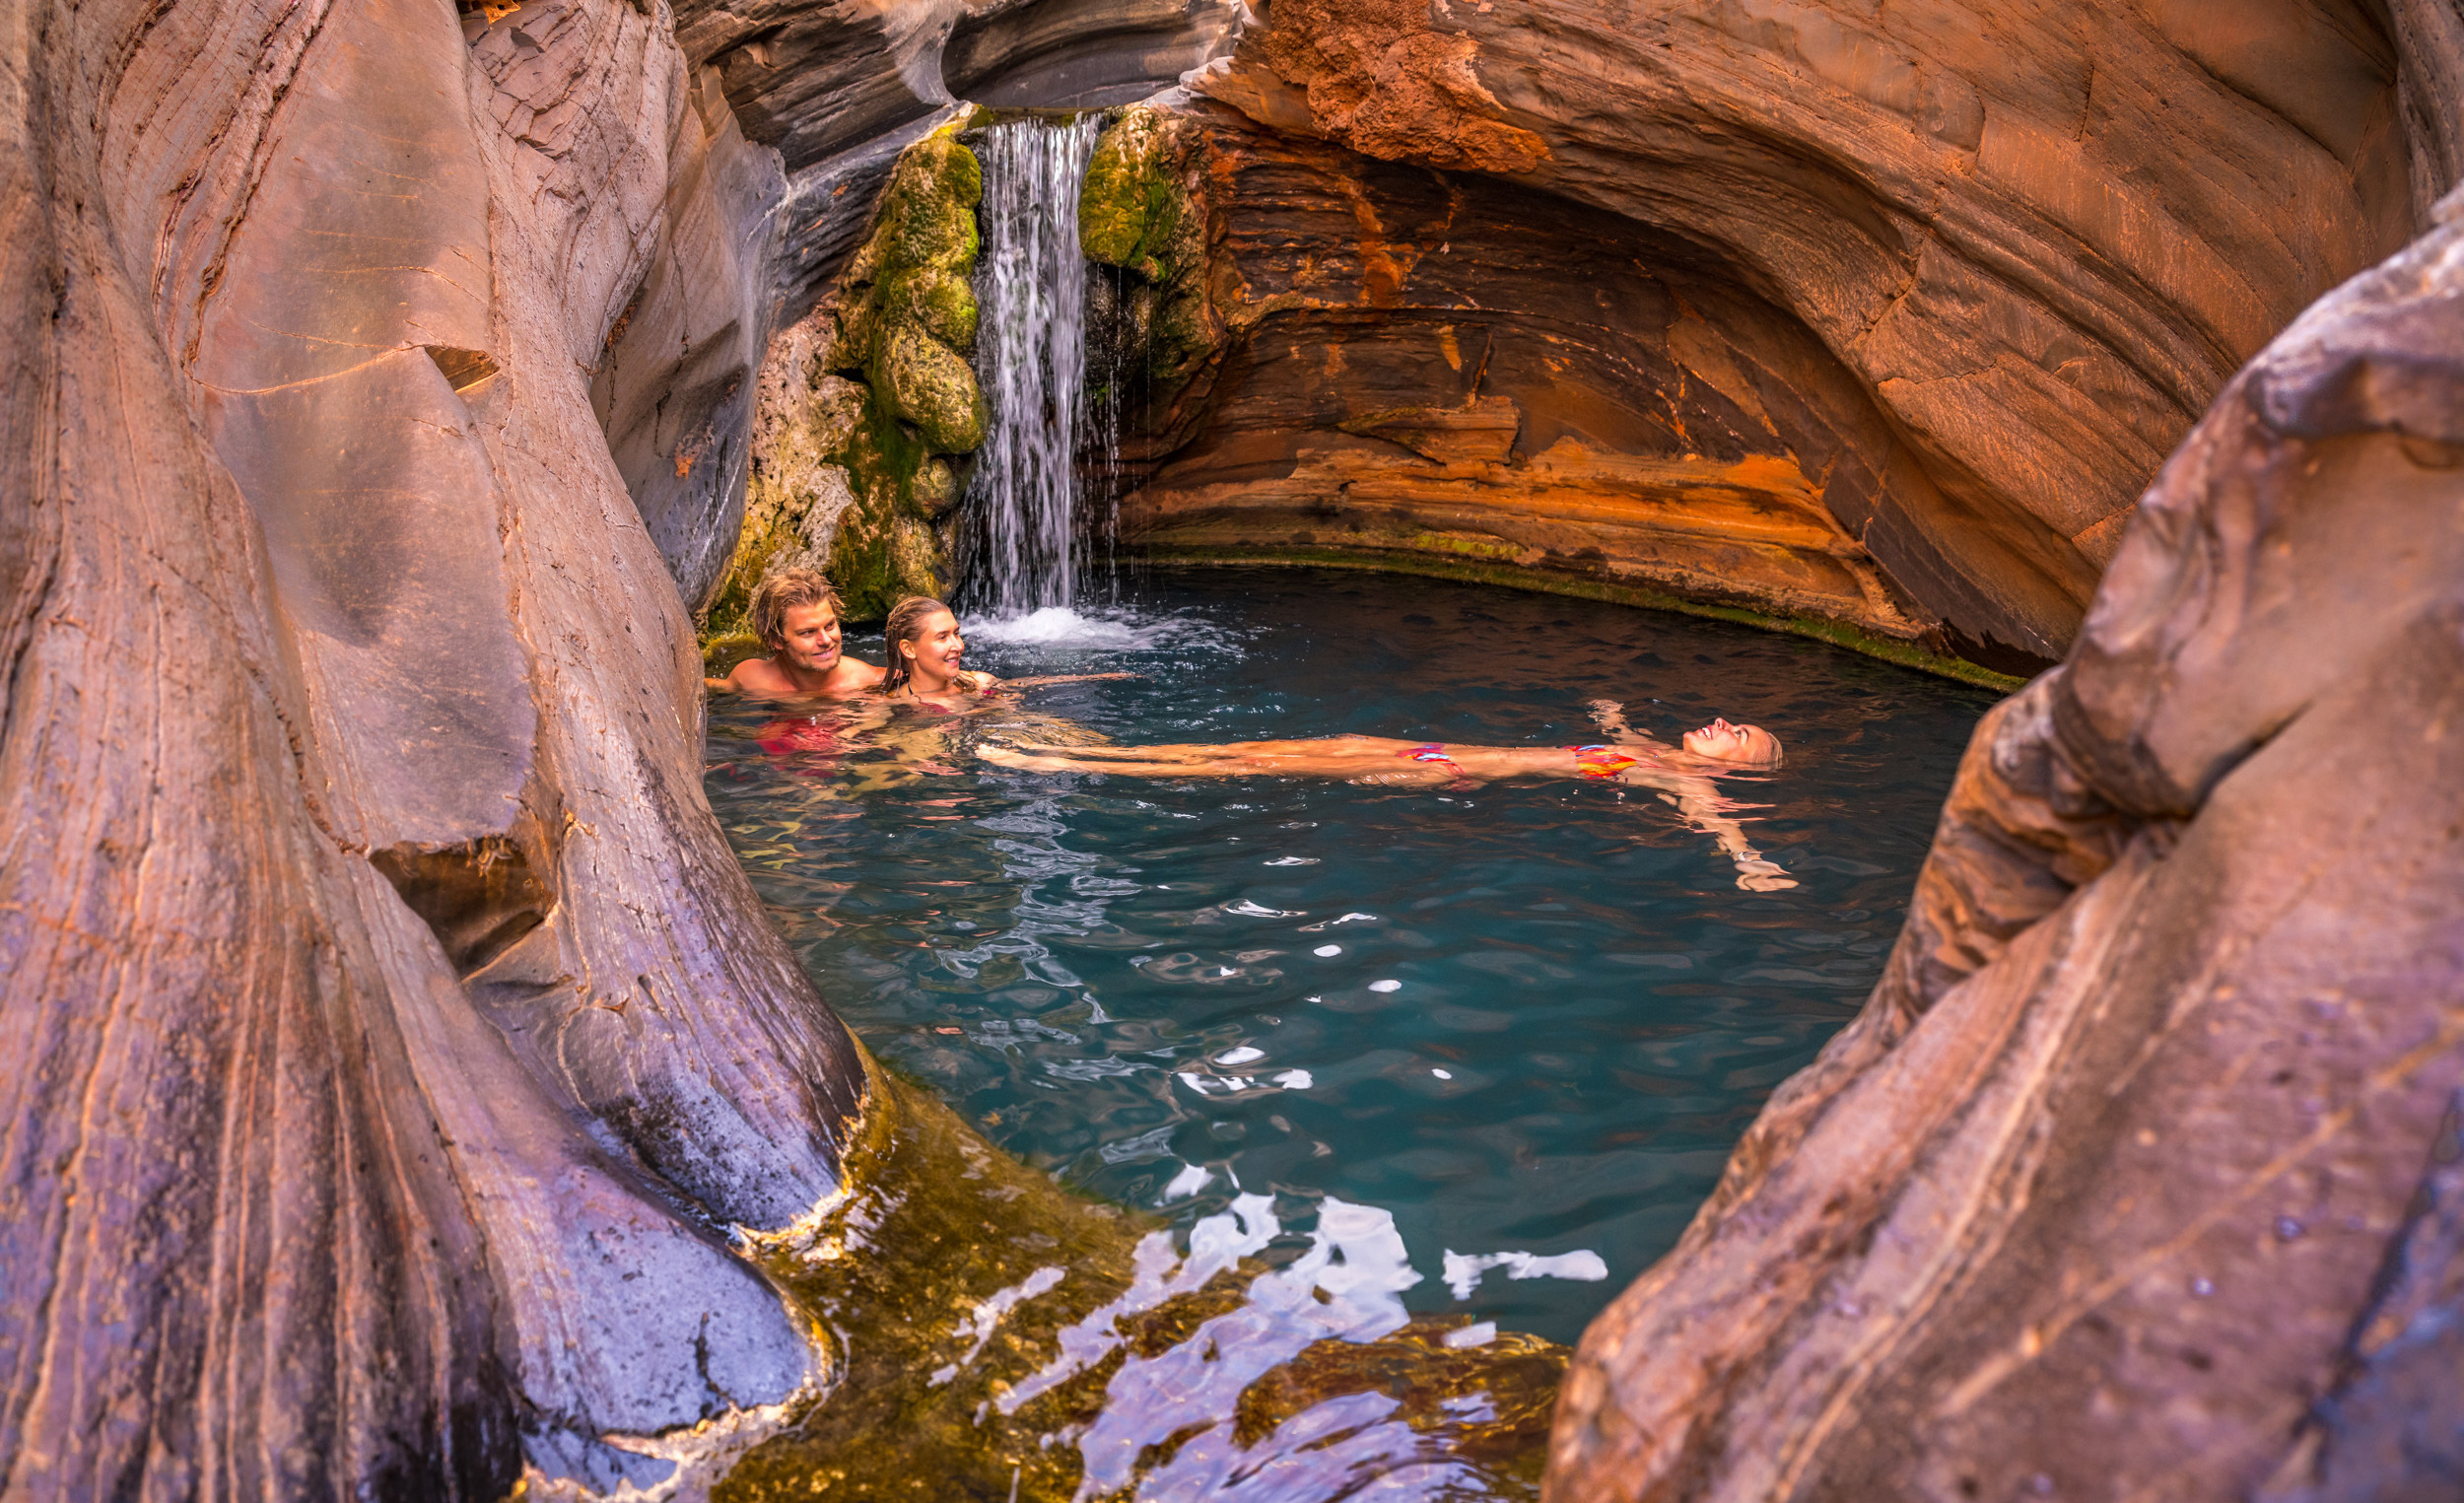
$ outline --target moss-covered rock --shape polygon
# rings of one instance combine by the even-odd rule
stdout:
[[[961,483],[953,467],[941,458],[935,457],[926,461],[920,469],[911,486],[911,499],[923,514],[937,522],[954,511],[962,497]]]
[[[1170,447],[1174,399],[1221,347],[1222,331],[1209,295],[1208,210],[1203,197],[1202,134],[1177,114],[1142,104],[1124,109],[1099,139],[1077,201],[1081,246],[1092,260],[1119,270],[1091,286],[1089,394],[1098,405],[1111,404],[1118,433],[1148,433]]]
[[[1078,210],[1082,250],[1097,262],[1131,269],[1151,283],[1168,284],[1202,251],[1202,218],[1182,180],[1182,150],[1175,121],[1151,107],[1137,104],[1126,110],[1101,136],[1081,187]]]
[[[963,356],[973,353],[981,310],[973,289],[967,277],[942,268],[923,268],[898,274],[883,283],[877,303],[885,327],[917,327]]]
[[[918,326],[896,322],[885,328],[871,374],[873,391],[886,397],[898,416],[913,425],[925,450],[938,453],[970,453],[983,443],[989,420],[988,405],[973,372],[964,358]]]
[[[850,621],[881,620],[896,601],[909,594],[939,594],[948,581],[947,556],[930,529],[928,510],[942,484],[954,485],[947,464],[934,458],[916,432],[901,420],[885,392],[867,390],[863,412],[832,456],[847,472],[855,500],[839,520],[825,570],[840,592]]]
[[[955,137],[961,120],[908,147],[892,170],[867,239],[850,261],[836,291],[828,369],[849,377],[856,399],[827,457],[845,473],[851,498],[826,544],[827,567],[852,620],[877,620],[906,593],[938,593],[948,582],[948,550],[931,523],[952,512],[959,498],[958,477],[944,456],[968,454],[982,444],[989,422],[988,404],[967,359],[975,344],[980,310],[969,279],[981,248],[976,210],[983,193],[979,161]]]

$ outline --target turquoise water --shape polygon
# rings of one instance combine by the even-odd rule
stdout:
[[[1245,1194],[1271,1196],[1283,1239],[1302,1247],[1330,1201],[1392,1219],[1411,1270],[1393,1279],[1410,1311],[1463,1313],[1564,1341],[1676,1240],[1767,1094],[1853,1014],[1881,971],[1961,748],[1992,695],[1807,642],[1680,616],[1412,579],[1264,568],[1157,574],[1115,611],[970,628],[969,663],[1004,674],[1132,670],[1142,678],[1030,690],[1028,709],[1122,742],[1372,734],[1498,745],[1600,740],[1583,705],[1606,696],[1664,740],[1716,715],[1767,725],[1789,745],[1786,769],[1729,791],[1756,804],[1749,838],[1803,885],[1771,895],[1741,892],[1721,853],[1647,791],[1574,783],[1452,791],[1280,780],[1165,782],[997,770],[914,715],[871,736],[742,704],[713,707],[706,785],[714,807],[815,985],[881,1059],[927,1084],[1008,1151],[1080,1189],[1195,1224]]]

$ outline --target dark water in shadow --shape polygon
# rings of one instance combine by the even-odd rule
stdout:
[[[1571,1341],[1602,1305],[1676,1240],[1764,1098],[1853,1014],[1880,972],[1961,748],[1992,695],[1802,641],[1685,617],[1412,579],[1258,569],[1161,575],[1118,617],[971,629],[970,662],[1007,675],[1130,669],[1143,679],[1030,690],[1025,707],[1045,734],[1139,742],[1364,734],[1515,745],[1600,740],[1584,703],[1617,698],[1636,726],[1668,739],[1717,714],[1769,726],[1789,745],[1786,769],[1729,791],[1755,804],[1749,837],[1803,885],[1770,895],[1740,891],[1726,857],[1647,791],[1577,783],[1450,791],[1278,780],[1162,782],[998,770],[966,754],[978,727],[906,715],[869,735],[744,706],[714,707],[707,787],[723,826],[819,990],[885,1062],[926,1087],[1001,1147],[1083,1195],[1152,1213],[1165,1228],[1260,1228],[1251,1268],[1330,1264],[1380,1308]],[[1076,1432],[1089,1486],[1101,1468]]]

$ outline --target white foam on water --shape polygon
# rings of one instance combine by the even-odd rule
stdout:
[[[973,642],[1016,646],[1061,648],[1090,651],[1146,651],[1174,648],[1229,646],[1229,638],[1218,628],[1196,616],[1171,613],[1150,616],[1129,608],[1103,607],[1082,610],[1068,605],[1049,605],[1038,608],[979,618],[971,615],[964,623],[964,635]]]

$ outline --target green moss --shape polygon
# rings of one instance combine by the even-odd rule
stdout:
[[[1081,188],[1078,209],[1081,245],[1090,259],[1128,272],[1113,315],[1122,321],[1119,347],[1142,348],[1143,387],[1158,394],[1175,393],[1216,350],[1220,333],[1207,292],[1207,214],[1202,200],[1193,191],[1192,135],[1177,117],[1141,104],[1127,108],[1100,138]]]
[[[1136,555],[1147,563],[1177,565],[1274,565],[1376,571],[1447,579],[1598,600],[1729,621],[1825,642],[1885,661],[2007,693],[2022,687],[2026,681],[1914,644],[1881,637],[1848,624],[1815,617],[1765,614],[1744,608],[1689,600],[1657,590],[1514,566],[1451,561],[1402,554],[1363,555],[1328,549],[1288,548],[1260,550],[1149,548]]]
[[[989,423],[989,407],[966,357],[976,342],[980,310],[969,280],[981,247],[975,209],[982,197],[982,166],[955,135],[964,122],[954,122],[907,148],[893,168],[870,235],[842,275],[830,368],[856,378],[865,389],[864,413],[830,458],[846,467],[855,498],[833,537],[828,570],[854,620],[878,620],[904,594],[940,594],[949,572],[946,551],[929,524],[957,505],[958,481],[941,455],[964,454],[980,446]]]
[[[913,424],[924,447],[930,452],[957,453],[970,452],[982,444],[989,422],[989,408],[972,370],[962,356],[918,327],[894,323],[884,329],[870,375],[870,385],[900,417]]]
[[[927,512],[917,496],[918,478],[930,474],[931,454],[920,438],[903,423],[885,392],[872,388],[861,419],[829,457],[846,468],[856,500],[839,520],[826,571],[841,594],[848,620],[882,620],[897,600],[911,594],[940,595],[947,567],[925,521]]]
[[[941,458],[926,459],[911,483],[909,496],[917,511],[926,517],[936,521],[955,509],[962,496],[961,486],[953,468]]]
[[[977,336],[980,313],[978,302],[967,277],[942,268],[920,268],[895,275],[882,283],[877,305],[888,326],[916,327],[960,354],[972,354]]]
[[[742,661],[765,654],[767,647],[748,630],[721,633],[710,637],[702,644],[705,673],[713,677],[725,677]]]
[[[1198,1404],[1181,1393],[1109,1392],[1129,1358],[1152,1361],[1201,1339],[1206,1323],[1242,1309],[1268,1261],[1251,1257],[1163,1299],[1127,1300],[1153,1218],[1078,1196],[1004,1153],[928,1093],[872,1067],[864,1115],[844,1162],[844,1192],[807,1224],[758,1240],[753,1254],[828,1349],[836,1380],[822,1399],[737,1462],[712,1493],[718,1503],[822,1498],[877,1503],[910,1498],[1062,1503],[1088,1491],[1077,1436],[1106,1414],[1152,1435],[1231,1419],[1235,1444],[1255,1447],[1294,1415],[1354,1394],[1390,1396],[1380,1411],[1413,1431],[1418,1453],[1487,1473],[1478,1496],[1534,1497],[1567,1349],[1510,1331],[1467,1349],[1447,1345],[1469,1315],[1420,1316],[1377,1340],[1321,1339],[1258,1375],[1230,1403]],[[1062,1354],[1064,1334],[1110,1345],[1079,1369],[1028,1386]],[[1145,1474],[1171,1455],[1171,1443],[1141,1453],[1134,1471]],[[1107,1500],[1138,1495],[1136,1482]]]

